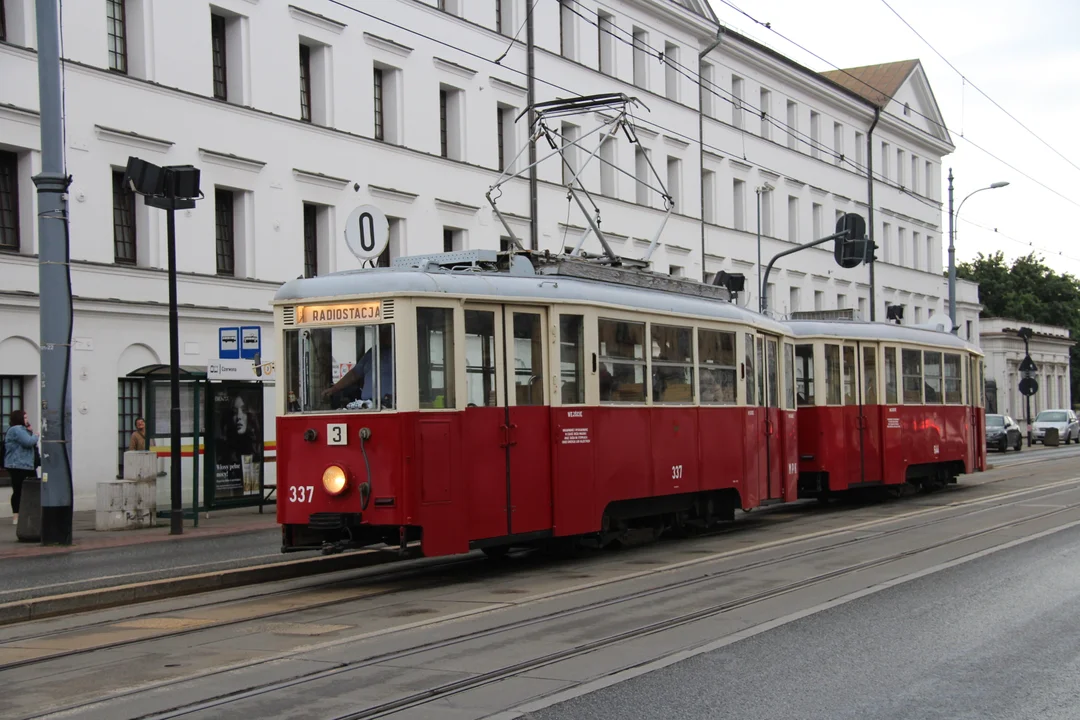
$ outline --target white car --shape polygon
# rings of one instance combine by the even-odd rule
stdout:
[[[1080,443],[1080,422],[1073,410],[1063,409],[1050,409],[1040,412],[1033,422],[1033,441],[1042,442],[1048,428],[1057,428],[1059,436],[1059,442],[1066,445],[1073,441]]]

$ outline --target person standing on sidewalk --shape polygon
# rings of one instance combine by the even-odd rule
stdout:
[[[141,416],[135,420],[135,430],[131,436],[128,449],[131,451],[145,451],[147,447],[145,431],[145,421]]]
[[[8,470],[12,484],[11,505],[15,523],[17,526],[22,487],[24,480],[35,475],[35,451],[39,437],[33,431],[25,410],[13,410],[10,417],[10,425],[5,435],[5,449],[4,467]]]

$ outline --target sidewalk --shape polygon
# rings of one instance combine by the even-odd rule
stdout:
[[[73,518],[73,545],[44,547],[38,543],[18,541],[11,516],[0,518],[0,559],[7,559],[125,547],[159,542],[236,535],[277,529],[275,506],[271,503],[263,507],[263,513],[256,507],[212,511],[208,517],[206,513],[200,515],[198,528],[194,527],[192,518],[185,518],[182,536],[170,535],[170,518],[158,518],[156,527],[136,530],[95,531],[95,511],[76,511]]]

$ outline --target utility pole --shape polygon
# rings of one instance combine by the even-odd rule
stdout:
[[[41,172],[33,178],[38,193],[39,259],[40,384],[41,413],[40,426],[41,444],[41,545],[70,545],[72,541],[73,493],[71,471],[71,411],[70,348],[73,322],[70,280],[67,202],[67,191],[70,181],[64,166],[63,128],[59,42],[59,12],[57,0],[37,0],[36,9],[41,142]]]
[[[956,301],[955,294],[956,278],[954,232],[954,221],[953,204],[954,200],[953,175],[952,168],[950,168],[948,178],[948,212],[949,220],[948,275],[949,314],[951,325],[951,333],[957,329],[956,319]]]
[[[535,2],[527,6],[526,27],[528,128],[530,134],[529,145],[529,186],[530,208],[530,249],[534,251],[538,250],[538,184],[536,163],[537,159],[536,140],[534,130],[536,115],[534,107],[536,101],[535,94],[535,55],[533,10]]]
[[[868,224],[869,228],[868,237],[872,248],[875,236],[874,205],[873,151],[872,144],[873,132],[880,119],[880,108],[875,107],[875,118],[867,134],[867,144],[866,151],[868,167],[867,175],[868,193]],[[876,294],[875,259],[869,262],[869,277],[870,291],[869,295],[870,307],[870,322],[876,321]]]

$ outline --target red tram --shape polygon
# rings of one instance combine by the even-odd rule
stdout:
[[[795,499],[798,471],[793,340],[787,326],[733,305],[724,288],[564,258],[546,261],[483,251],[397,260],[396,266],[290,281],[275,296],[275,317],[284,369],[277,421],[279,519],[285,550],[405,543],[419,539],[425,556],[441,555],[581,535],[610,539],[635,531],[658,533],[666,523],[729,520],[736,510]]]
[[[405,544],[419,540],[424,556],[462,553],[477,547],[493,554],[514,546],[584,535],[603,543],[641,532],[650,537],[675,524],[711,525],[743,510],[873,483],[937,484],[983,467],[985,455],[980,393],[982,365],[977,349],[943,333],[860,323],[781,323],[738,307],[723,288],[570,258],[477,251],[398,259],[394,265],[287,282],[274,299],[280,363],[277,416],[278,510],[285,551]],[[918,352],[918,378],[910,363]]]
[[[984,360],[978,348],[948,333],[882,323],[792,321],[787,324],[796,338],[796,383],[798,391],[799,497],[819,497],[854,488],[877,485],[896,486],[908,483],[928,489],[956,481],[957,475],[984,470],[986,461],[983,392]]]

